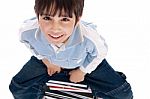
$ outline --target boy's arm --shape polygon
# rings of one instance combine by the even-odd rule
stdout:
[[[89,53],[86,58],[83,64],[84,65],[79,68],[70,72],[69,75],[70,73],[70,81],[75,83],[80,82],[84,80],[84,76],[88,73],[90,73],[96,69],[97,67],[102,61],[105,57],[107,53],[107,47],[104,42],[103,43],[100,39],[99,41],[100,42],[94,43],[99,45],[95,45],[92,43],[88,43],[88,53]]]
[[[36,39],[36,35],[35,35],[38,30],[38,25],[37,21],[38,22],[36,18],[31,18],[33,19],[27,20],[22,24],[22,25],[19,31],[19,36],[20,42],[24,43],[29,50],[30,48],[31,53],[40,60],[42,60],[45,65],[46,65],[47,69],[49,75],[51,75],[57,72],[60,72],[61,68],[60,67],[50,63],[46,58],[46,56],[42,55],[34,48],[30,42],[30,41],[34,41]]]
[[[48,74],[51,76],[55,73],[59,73],[61,71],[61,67],[58,66],[49,62],[45,57],[43,60],[42,58],[42,62],[46,65]]]
[[[99,64],[101,63],[104,58],[105,57],[101,58],[103,57],[97,57],[93,59],[91,63],[89,63],[86,67],[82,66],[79,68],[82,72],[86,73],[90,73],[89,74],[96,69]]]
[[[87,55],[82,66],[80,66],[80,70],[86,73],[90,73],[96,69],[97,67],[103,60],[106,56],[108,51],[107,44],[105,43],[105,39],[100,35],[96,29],[96,26],[91,23],[92,24],[85,23],[85,26],[83,23],[83,25],[81,24],[82,29],[81,27],[81,29],[84,34],[84,36],[89,40],[86,43],[85,47],[88,54]]]
[[[85,33],[84,36],[89,40],[86,43],[85,48],[86,46],[86,50],[88,54],[86,57],[86,59],[84,61],[83,65],[79,68],[75,70],[71,71],[70,76],[70,80],[73,82],[78,82],[83,81],[84,77],[87,74],[85,73],[89,73],[89,74],[96,69],[98,65],[102,62],[105,57],[106,57],[108,49],[107,50],[107,46],[104,39],[101,37],[94,27],[92,28],[87,27],[83,25],[82,24],[83,28],[81,28],[83,33]]]
[[[48,74],[51,76],[55,73],[59,73],[61,70],[61,68],[60,67],[49,62],[48,59],[45,58],[45,56],[39,54],[29,43],[30,42],[24,41],[20,41],[25,44],[27,48],[29,48],[32,54],[40,60],[42,60],[42,62],[46,65]]]
[[[87,66],[83,64],[84,65],[80,67],[80,70],[86,73],[90,73],[89,74],[97,68],[97,67],[103,60],[106,56],[107,54],[107,48],[103,47],[105,48],[99,48],[100,52],[99,50],[99,53],[97,53],[96,57],[94,52],[96,51],[93,51],[93,53],[89,53],[89,58],[93,57],[92,61],[90,63],[89,60],[92,60],[87,58],[85,61],[85,63],[89,62]],[[100,51],[100,49],[101,49],[101,50]]]
[[[46,56],[44,56],[39,54],[37,50],[31,45],[29,41],[31,41],[35,39],[35,32],[37,31],[38,27],[38,23],[36,22],[38,22],[36,18],[32,18],[32,19],[25,20],[22,24],[19,30],[19,38],[20,42],[25,44],[25,45],[31,52],[34,56],[41,60],[42,59]],[[31,31],[34,30],[35,29],[35,31]]]
[[[29,49],[32,54],[40,60],[44,58],[46,57],[44,56],[39,54],[38,51],[35,50],[33,46],[32,48],[32,46],[29,42],[24,40],[20,40],[21,42],[25,44],[25,46]]]

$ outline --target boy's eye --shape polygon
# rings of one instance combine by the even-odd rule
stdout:
[[[68,18],[64,18],[61,20],[66,22],[71,20]]]
[[[44,20],[51,20],[51,18],[47,16],[43,17]]]

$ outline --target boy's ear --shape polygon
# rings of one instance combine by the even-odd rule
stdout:
[[[80,22],[81,18],[80,16],[76,22],[76,25]]]

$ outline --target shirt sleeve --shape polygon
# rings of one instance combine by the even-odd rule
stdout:
[[[96,30],[89,28],[87,29],[89,30],[83,30],[83,32],[87,32],[87,34],[85,34],[85,36],[89,41],[86,46],[88,50],[87,49],[87,53],[88,53],[83,65],[83,66],[80,67],[80,70],[86,73],[90,73],[96,69],[98,65],[102,62],[105,57],[106,57],[108,50],[107,44],[105,42],[104,38],[102,37],[101,36]]]
[[[31,41],[33,41],[35,38],[35,33],[33,33],[37,31],[30,31],[37,28],[37,20],[35,19],[31,19],[33,20],[27,20],[23,22],[19,30],[19,38],[20,42],[25,44],[25,45],[31,52],[34,56],[41,60],[42,59],[46,57],[44,56],[39,54],[37,50],[32,46]]]
[[[44,59],[46,57],[44,56],[39,54],[34,48],[35,47],[31,47],[33,46],[27,41],[23,40],[21,42],[25,44],[25,46],[29,49],[32,54],[40,60]]]
[[[93,49],[90,45],[90,50],[92,51],[88,52],[88,54],[84,62],[83,66],[80,67],[81,70],[86,73],[90,73],[96,69],[97,67],[103,60],[106,56],[107,54],[107,45],[106,47],[105,43],[103,43],[98,47],[94,46],[96,47],[93,46]]]

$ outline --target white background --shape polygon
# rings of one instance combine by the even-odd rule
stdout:
[[[150,43],[149,45],[150,39],[150,11],[149,0],[85,0],[85,5],[83,17],[82,19],[86,21],[95,23],[98,27],[98,30],[105,39],[108,45],[109,49],[108,56],[106,57],[109,62],[113,67],[113,68],[117,70],[122,71],[126,74],[128,82],[131,83],[134,94],[134,99],[150,99],[149,91],[150,87],[150,81],[148,75],[150,75]],[[11,78],[19,71],[26,61],[30,58],[31,54],[25,46],[19,42],[18,34],[18,30],[20,25],[24,20],[35,16],[33,8],[34,4],[34,0],[3,0],[0,4],[0,62],[0,99],[13,99],[13,98],[8,88]]]

